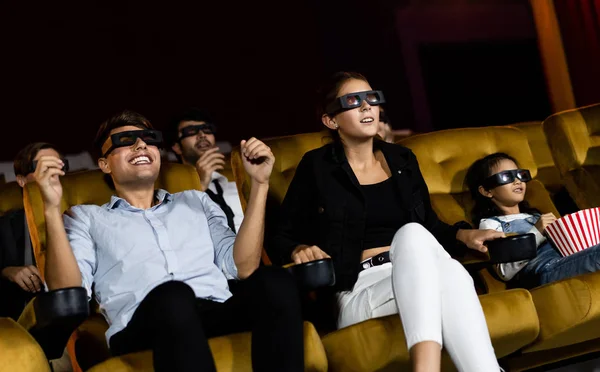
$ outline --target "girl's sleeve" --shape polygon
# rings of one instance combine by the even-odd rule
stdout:
[[[522,261],[514,262],[497,264],[493,265],[494,270],[499,277],[504,281],[508,281],[512,279],[528,262],[528,260],[524,260]],[[502,232],[502,226],[500,222],[496,220],[492,219],[482,219],[479,226],[479,229],[490,229]]]

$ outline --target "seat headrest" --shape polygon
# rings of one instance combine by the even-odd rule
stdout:
[[[547,136],[549,145],[555,156],[560,153],[562,160],[556,164],[563,168],[563,172],[567,172],[585,165],[600,165],[600,104],[592,105],[570,110],[563,111],[549,116],[543,123],[543,129]],[[563,140],[571,145],[562,150],[560,144]]]
[[[9,212],[14,210],[23,209],[23,196],[21,188],[16,181],[0,185],[0,215],[3,215]]]
[[[429,189],[430,194],[454,194],[468,191],[464,181],[467,170],[476,160],[497,152],[503,152],[515,158],[521,168],[529,169],[533,178],[537,175],[537,167],[530,149],[526,134],[517,128],[509,127],[487,127],[483,128],[470,128],[454,129],[428,133],[409,137],[399,142],[413,151],[417,157],[421,171]]]

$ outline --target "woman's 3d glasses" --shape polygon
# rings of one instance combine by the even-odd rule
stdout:
[[[69,171],[69,166],[68,159],[64,158],[61,157],[60,159],[62,160],[64,165],[63,165],[62,169],[65,173]],[[38,161],[39,160],[34,160],[28,172],[28,174],[30,173],[34,173],[37,167]]]
[[[330,103],[326,108],[327,113],[329,116],[333,116],[341,112],[353,109],[361,106],[363,101],[365,101],[372,106],[379,105],[386,102],[385,101],[382,91],[363,91],[349,94],[336,98],[334,102]]]
[[[487,191],[496,187],[512,183],[517,179],[523,182],[527,182],[532,179],[529,170],[523,169],[517,169],[513,170],[509,170],[497,173],[485,179],[482,185]]]
[[[187,137],[196,136],[199,132],[203,132],[205,134],[216,134],[216,125],[209,123],[205,123],[207,124],[192,125],[184,127],[181,131],[181,136],[179,137],[179,141]]]
[[[162,145],[163,141],[162,133],[160,131],[147,129],[145,130],[126,131],[122,132],[113,134],[110,136],[111,142],[111,147],[103,154],[103,158],[107,156],[115,149],[120,147],[124,147],[133,146],[139,138],[147,144],[159,147]]]

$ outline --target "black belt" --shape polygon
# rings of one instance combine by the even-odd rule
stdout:
[[[382,265],[386,263],[391,262],[389,252],[390,251],[386,251],[365,260],[360,263],[360,267],[359,272],[366,269],[376,266]]]

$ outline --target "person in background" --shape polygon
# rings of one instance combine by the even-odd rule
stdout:
[[[43,290],[44,284],[36,264],[24,210],[20,209],[8,213],[0,218],[0,317],[10,317],[17,320],[27,303],[38,293]],[[34,182],[36,178],[35,169],[41,159],[58,159],[62,156],[55,146],[44,142],[37,142],[29,144],[19,151],[14,160],[14,169],[17,183],[23,188],[28,182]]]
[[[216,126],[209,114],[199,108],[190,108],[177,115],[171,122],[169,137],[171,138],[171,148],[181,163],[191,165],[195,167],[200,178],[202,187],[212,200],[219,205],[227,217],[229,227],[235,232],[239,231],[243,218],[243,213],[236,183],[227,179],[223,174],[219,173],[225,166],[225,157],[216,145]]]

